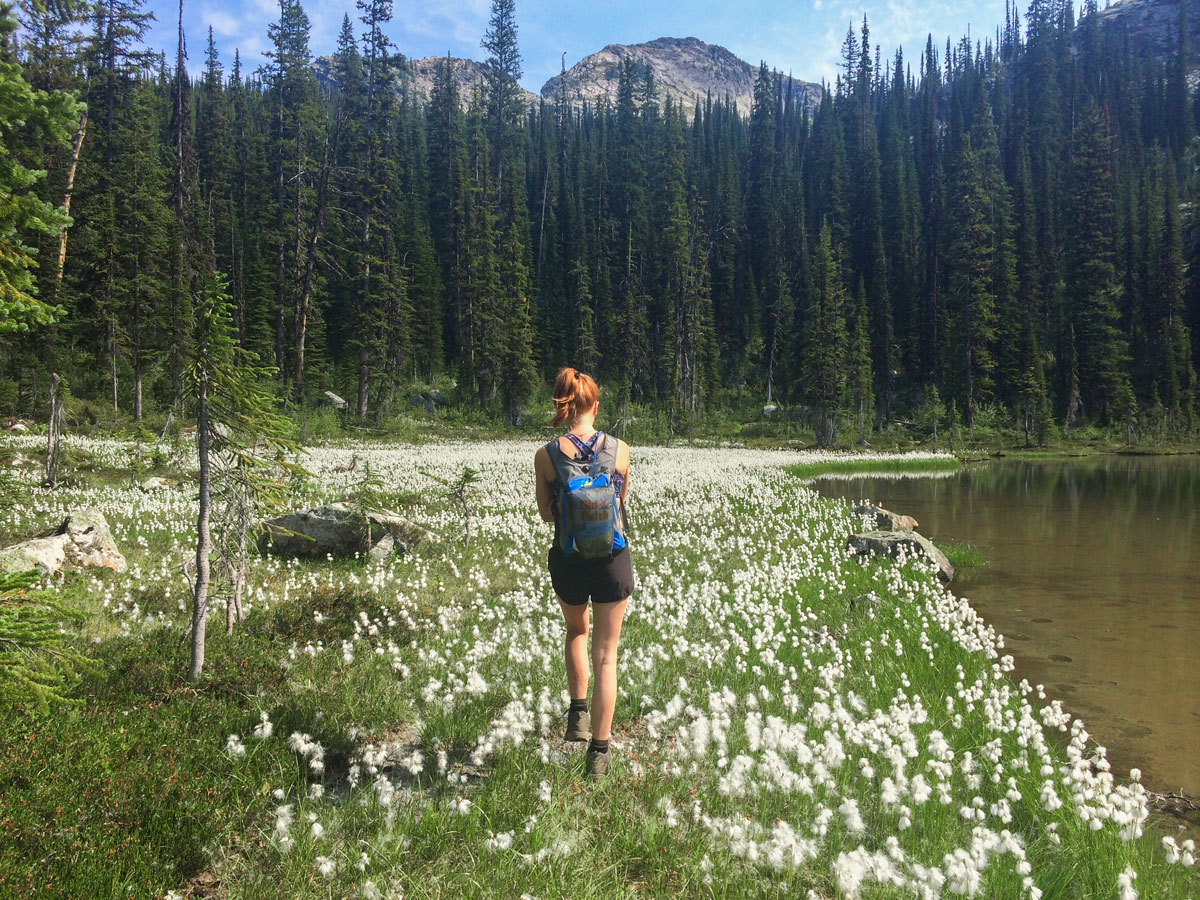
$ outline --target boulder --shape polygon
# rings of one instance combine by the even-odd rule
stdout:
[[[922,554],[937,566],[939,578],[946,583],[951,582],[955,575],[955,570],[943,553],[927,538],[913,531],[881,530],[852,535],[848,539],[848,546],[860,555],[887,555],[895,558],[903,552],[906,557],[911,558]]]
[[[411,408],[422,408],[429,413],[437,413],[437,405],[422,394],[417,394],[410,397],[407,405]]]
[[[32,470],[39,465],[33,460],[17,452],[10,462],[10,468],[21,470]]]
[[[874,528],[887,531],[915,531],[919,523],[913,517],[894,513],[878,506],[863,504],[854,507],[852,511],[857,516],[872,518]]]
[[[102,513],[93,509],[85,509],[71,513],[54,533],[22,542],[0,551],[0,571],[23,571],[36,568],[47,574],[55,574],[64,568],[107,567],[118,573],[125,571],[127,564],[110,532],[108,524]]]
[[[426,412],[435,413],[440,409],[449,405],[443,394],[437,389],[430,389],[421,393],[412,395],[407,403],[410,408],[423,408]]]
[[[347,401],[331,391],[326,390],[323,394],[326,403],[333,408],[339,410],[343,410],[347,409],[348,405]]]
[[[769,403],[763,406],[763,418],[771,418],[777,413],[779,408],[777,404]]]
[[[5,426],[5,429],[12,432],[21,433],[27,432],[29,429],[27,423],[18,418],[9,418]]]
[[[159,476],[151,476],[143,481],[140,486],[141,490],[145,492],[167,489],[171,488],[171,482]]]
[[[365,516],[356,514],[349,503],[334,503],[316,508],[288,514],[263,522],[263,528],[258,541],[260,550],[286,556],[311,557],[343,557],[366,553],[375,558],[384,558],[403,553],[426,541],[437,539],[435,535],[423,527],[392,512],[369,512]]]

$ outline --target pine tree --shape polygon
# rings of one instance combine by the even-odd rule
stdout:
[[[1153,324],[1155,351],[1152,355],[1157,364],[1156,391],[1163,400],[1170,418],[1190,429],[1196,413],[1197,384],[1196,372],[1192,364],[1191,334],[1185,319],[1183,302],[1184,286],[1184,269],[1180,217],[1172,168],[1168,164],[1165,174],[1161,236],[1159,242],[1153,294],[1156,300]]]
[[[488,105],[487,112],[491,130],[492,169],[495,173],[496,203],[502,225],[507,225],[516,215],[523,196],[516,190],[523,184],[524,172],[518,171],[519,157],[515,145],[517,120],[519,113],[519,79],[523,73],[518,42],[518,30],[515,15],[515,0],[492,0],[489,24],[481,45],[488,54],[485,66]]]
[[[859,279],[855,298],[847,352],[847,376],[848,406],[854,415],[856,428],[861,431],[869,427],[875,403],[873,391],[873,372],[871,356],[870,329],[869,316],[863,279]]]
[[[173,288],[171,264],[175,261],[170,253],[178,221],[167,202],[172,192],[170,169],[155,123],[161,108],[154,85],[144,81],[133,88],[128,98],[129,117],[121,117],[119,134],[124,150],[116,159],[116,175],[123,188],[115,209],[116,224],[122,238],[116,259],[119,275],[115,284],[113,302],[118,314],[118,335],[132,368],[132,410],[135,421],[143,420],[146,373],[165,355],[162,351],[172,344],[173,325],[167,300]]]
[[[1071,173],[1071,240],[1067,261],[1069,314],[1074,333],[1074,347],[1078,360],[1079,392],[1084,409],[1105,422],[1119,417],[1117,406],[1126,396],[1125,387],[1130,379],[1125,368],[1128,360],[1126,339],[1119,326],[1118,302],[1121,292],[1115,261],[1113,182],[1110,141],[1107,126],[1094,102],[1087,102],[1074,134],[1075,147]]]
[[[192,311],[191,302],[200,263],[201,245],[200,228],[196,215],[196,178],[193,124],[193,104],[190,79],[186,65],[187,56],[183,23],[183,0],[179,0],[176,62],[171,82],[171,109],[168,127],[169,141],[173,151],[172,203],[175,219],[168,248],[170,277],[167,320],[168,362],[171,381],[171,404],[176,405],[181,397],[183,367],[189,341]]]
[[[37,264],[34,248],[29,243],[38,233],[56,236],[69,223],[62,212],[35,194],[36,185],[47,175],[37,158],[42,144],[66,146],[81,109],[69,93],[59,90],[44,91],[32,88],[24,78],[19,63],[0,59],[0,132],[5,138],[5,151],[0,158],[0,334],[28,331],[36,326],[49,324],[66,312],[61,306],[53,306],[40,300],[33,270]],[[8,10],[0,9],[0,40],[7,41],[17,27]],[[15,138],[28,122],[34,126],[33,146],[23,145]]]
[[[813,427],[819,447],[833,446],[837,436],[837,414],[846,399],[849,382],[849,350],[846,323],[848,300],[837,252],[833,246],[830,227],[822,227],[813,262],[813,285],[803,333],[803,374],[804,396],[813,409]]]

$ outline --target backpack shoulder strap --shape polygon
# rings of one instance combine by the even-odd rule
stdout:
[[[556,476],[556,480],[560,485],[565,486],[570,478],[569,472],[566,471],[566,459],[560,447],[558,437],[545,444],[545,447]]]
[[[601,439],[595,451],[595,456],[598,470],[606,472],[611,476],[617,475],[617,459],[620,441],[600,431]]]

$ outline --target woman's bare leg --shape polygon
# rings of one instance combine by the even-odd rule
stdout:
[[[617,668],[618,646],[623,619],[628,599],[615,603],[592,604],[593,624],[592,657],[595,685],[591,706],[592,740],[609,740],[617,693]]]
[[[559,600],[567,627],[564,654],[569,691],[572,699],[587,699],[589,676],[587,658],[588,628],[588,604],[576,605],[569,605]]]

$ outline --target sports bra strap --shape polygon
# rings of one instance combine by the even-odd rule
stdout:
[[[568,432],[565,436],[572,442],[578,451],[586,456],[594,456],[596,452],[596,444],[598,439],[602,432],[597,431],[585,442],[572,433]]]

